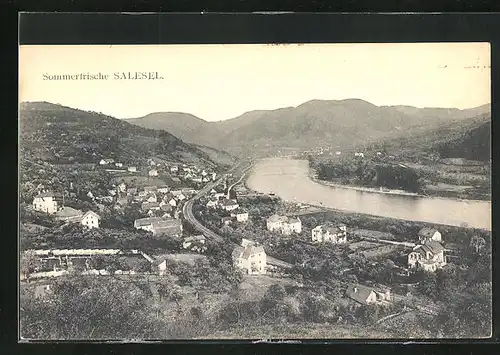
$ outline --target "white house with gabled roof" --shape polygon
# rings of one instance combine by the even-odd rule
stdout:
[[[57,203],[55,194],[52,192],[44,192],[46,193],[41,193],[34,198],[33,203],[33,209],[36,211],[52,214],[56,213],[58,209],[58,203]]]

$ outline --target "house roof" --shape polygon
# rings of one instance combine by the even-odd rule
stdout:
[[[353,284],[349,285],[346,291],[346,295],[350,298],[362,304],[366,304],[366,301],[370,295],[370,294],[375,291],[373,289],[366,286],[360,285],[356,285]]]
[[[428,241],[420,247],[420,248],[426,252],[428,251],[432,253],[434,255],[438,254],[444,250],[444,247],[439,243],[435,241],[432,240]]]
[[[146,218],[136,219],[134,223],[137,226],[145,226],[150,225],[159,220],[161,220],[161,218],[157,217],[148,217],[150,218]]]
[[[286,222],[288,221],[288,217],[286,216],[282,216],[275,214],[273,215],[267,219],[267,222],[277,223],[278,222]]]
[[[88,211],[84,213],[82,217],[83,218],[84,218],[88,215],[92,215],[98,219],[100,219],[100,216],[96,213],[92,211]]]
[[[166,194],[165,195],[163,199],[168,202],[169,201],[172,199],[173,199],[176,197],[170,192]]]
[[[328,232],[331,234],[335,234],[343,232],[340,228],[341,227],[346,225],[340,224],[336,224],[329,222],[328,222],[324,224],[316,227],[314,227],[320,229],[323,231]]]
[[[227,221],[231,221],[232,219],[232,217],[229,217],[225,216],[227,217],[222,217],[221,220],[223,222]]]
[[[418,236],[427,237],[431,237],[438,231],[437,229],[424,227],[418,232]]]
[[[241,257],[245,259],[249,259],[251,257],[249,256],[255,255],[259,253],[263,253],[265,254],[264,248],[261,246],[250,245],[250,246],[245,247],[241,256]]]
[[[296,217],[291,217],[293,218],[289,218],[288,222],[289,224],[296,223],[301,223],[301,222],[300,218]]]

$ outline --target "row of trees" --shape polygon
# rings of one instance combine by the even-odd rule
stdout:
[[[260,326],[265,324],[290,323],[299,323],[303,322],[314,323],[353,324],[371,326],[379,319],[385,315],[396,312],[402,308],[403,304],[358,306],[343,299],[341,294],[331,293],[324,289],[298,289],[291,287],[284,287],[279,284],[272,284],[260,300],[245,301],[240,299],[238,295],[233,296],[234,301],[228,303],[219,313],[218,320],[225,328],[232,328],[238,326]]]

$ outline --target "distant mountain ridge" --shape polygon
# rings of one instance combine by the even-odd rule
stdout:
[[[453,108],[418,108],[410,106],[378,106],[360,99],[347,99],[345,100],[310,100],[296,107],[289,107],[272,110],[260,110],[250,111],[229,120],[210,122],[189,114],[172,112],[150,114],[140,118],[125,120],[130,123],[148,128],[165,130],[187,142],[224,150],[230,153],[242,155],[255,151],[275,151],[288,148],[293,149],[311,148],[320,145],[329,145],[348,148],[388,138],[401,132],[409,134],[414,130],[435,128],[450,122],[456,122],[491,112],[490,104],[464,110]]]

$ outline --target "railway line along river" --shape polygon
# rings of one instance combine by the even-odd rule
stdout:
[[[457,226],[464,226],[491,230],[491,201],[474,201],[406,195],[389,194],[338,187],[326,186],[312,180],[309,176],[309,166],[307,160],[295,160],[283,158],[266,158],[256,162],[254,166],[248,174],[247,185],[252,190],[263,193],[273,192],[279,197],[286,201],[308,204],[341,210],[392,218]]]

